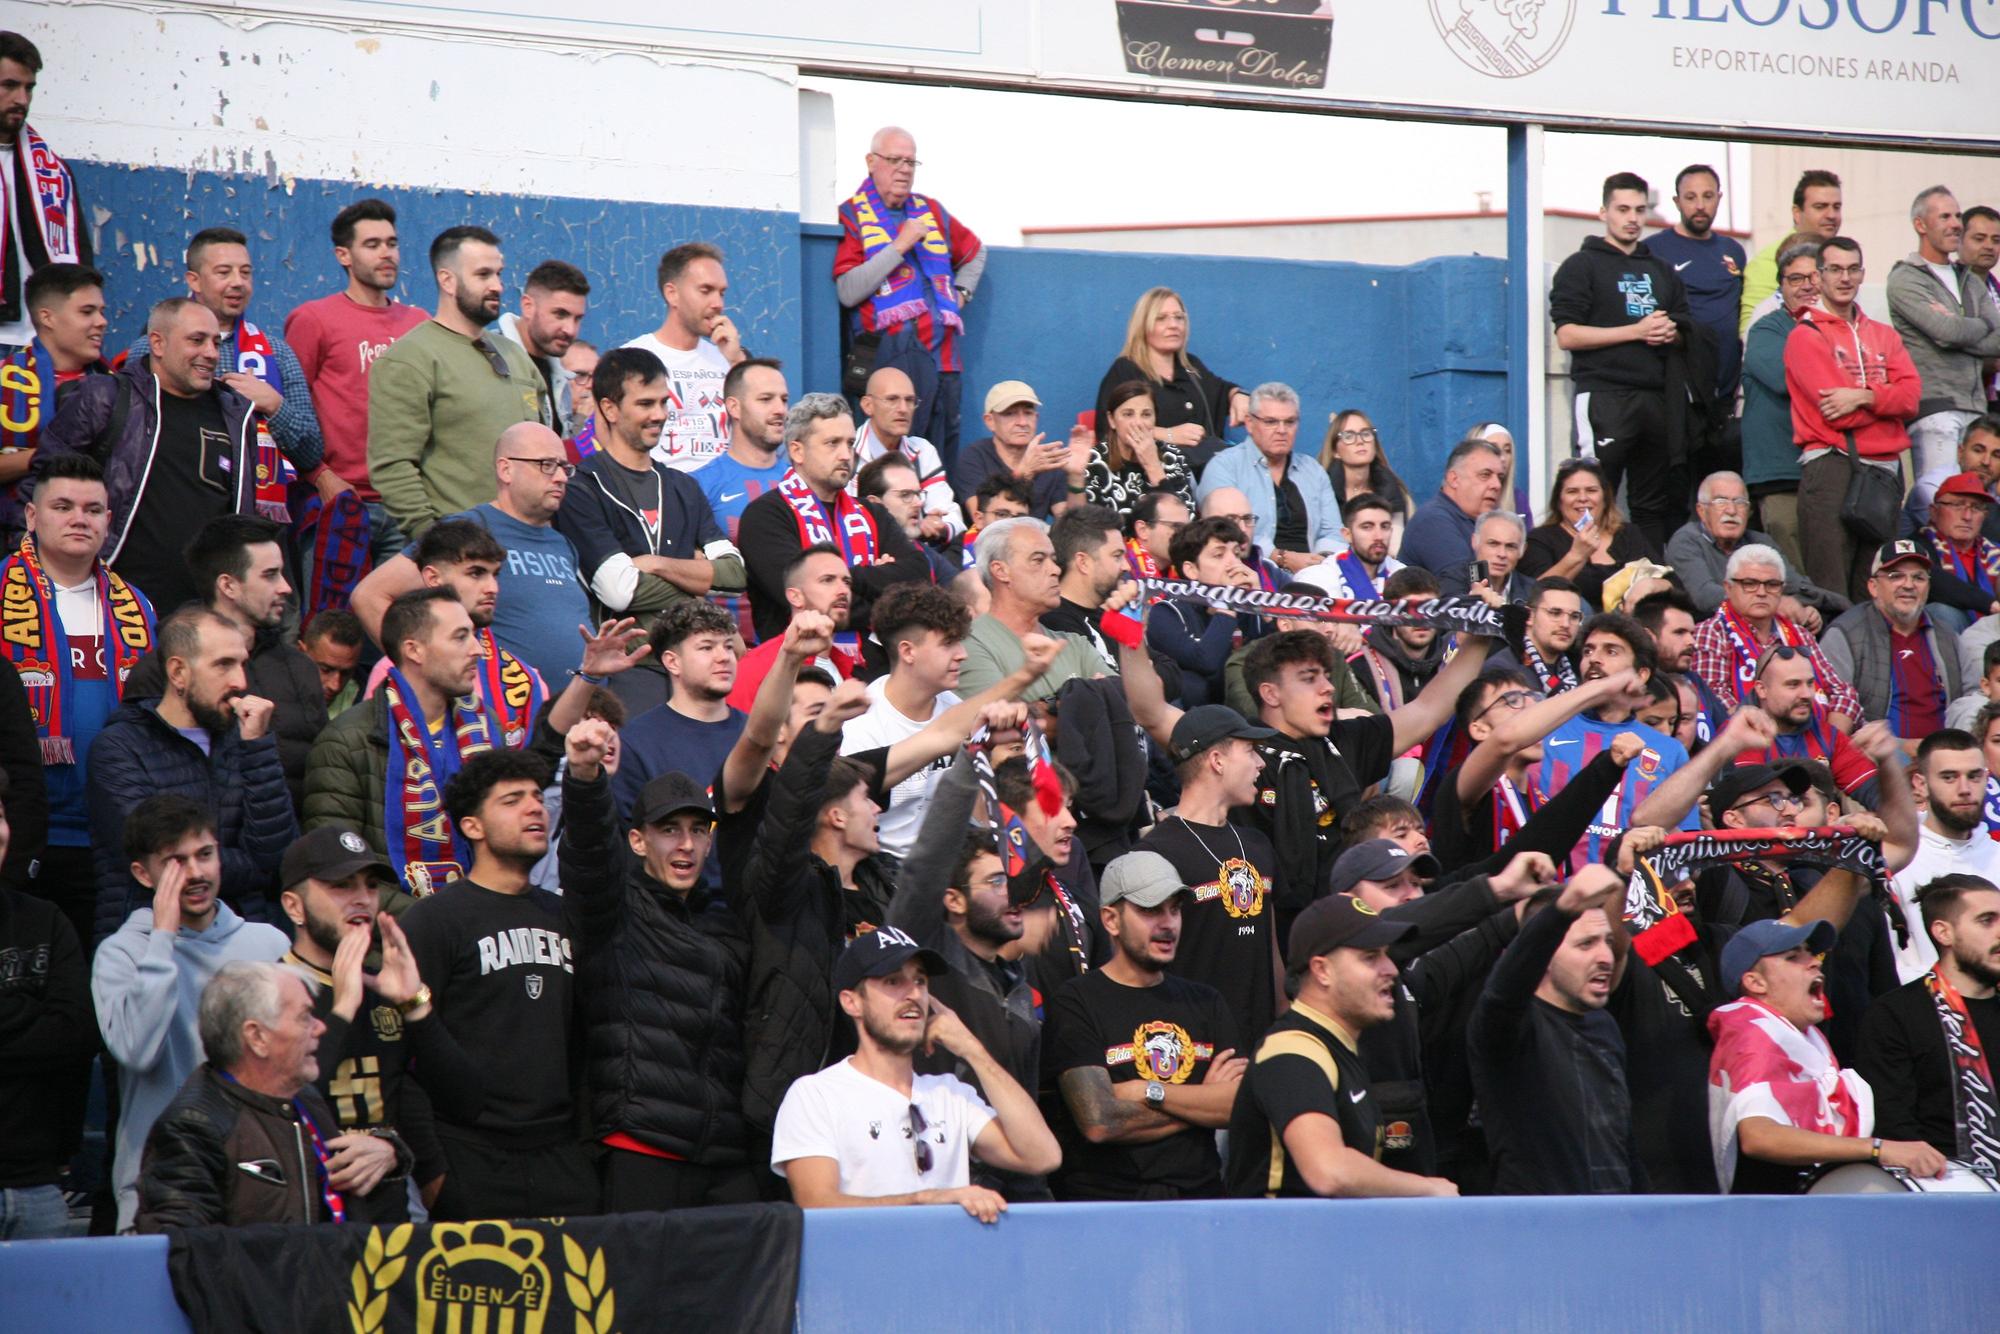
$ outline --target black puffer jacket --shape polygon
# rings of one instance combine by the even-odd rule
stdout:
[[[759,1136],[768,1136],[785,1093],[795,1079],[819,1071],[833,1056],[837,1024],[831,969],[853,926],[885,922],[892,889],[869,862],[857,868],[857,893],[842,888],[836,869],[809,851],[827,775],[842,738],[809,725],[797,736],[782,768],[772,778],[761,820],[726,822],[721,856],[730,903],[744,920],[752,946],[744,1024],[745,1070],[742,1106],[750,1125]],[[730,847],[748,835],[750,847]],[[742,873],[732,879],[728,871],[739,865]]]
[[[294,1101],[281,1100],[243,1087],[202,1063],[154,1124],[146,1143],[139,1180],[138,1232],[155,1233],[171,1227],[328,1222],[328,1217],[308,1130],[299,1120],[297,1106],[302,1103],[323,1136],[333,1138],[338,1126],[331,1110],[312,1086],[303,1087]],[[401,1192],[411,1164],[410,1150],[390,1132],[380,1133],[397,1147],[397,1167],[375,1190]]]
[[[619,1133],[704,1166],[733,1166],[746,1162],[750,1140],[742,1108],[744,1061],[742,1022],[750,943],[738,919],[697,887],[685,900],[651,877],[618,838],[609,780],[602,776],[587,785],[573,778],[566,784],[562,852],[566,895],[579,929],[593,1139]]]
[[[273,735],[244,742],[236,725],[212,737],[208,755],[159,716],[157,699],[129,699],[114,712],[93,742],[88,757],[88,794],[94,864],[98,887],[95,933],[99,941],[116,932],[142,894],[123,854],[123,826],[129,812],[146,798],[166,792],[186,796],[216,812],[221,850],[221,896],[248,922],[272,922],[279,861],[299,831]]]
[[[272,700],[274,709],[271,725],[295,811],[302,811],[304,774],[312,747],[328,722],[325,697],[314,662],[276,629],[259,629],[245,664],[248,694]],[[125,694],[128,698],[159,697],[166,689],[163,662],[156,651],[141,657],[127,682]]]

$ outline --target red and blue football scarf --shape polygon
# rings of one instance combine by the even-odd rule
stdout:
[[[903,210],[905,218],[930,217],[932,229],[868,300],[869,327],[878,331],[911,321],[933,306],[938,324],[962,332],[963,323],[954,289],[950,250],[944,225],[925,198],[914,193],[906,199]],[[871,178],[865,178],[856,193],[840,207],[840,214],[854,226],[866,261],[893,245],[894,237],[888,226],[889,211]]]
[[[296,471],[278,447],[262,414],[257,414],[254,461],[256,506],[260,514],[279,523],[290,523],[287,495],[290,486],[297,478]],[[259,378],[282,396],[283,384],[270,339],[264,332],[245,318],[240,318],[233,336],[236,370]]]
[[[382,686],[388,720],[389,755],[384,790],[389,863],[412,893],[420,898],[465,875],[471,866],[470,848],[443,807],[443,789],[467,756],[495,748],[496,723],[474,695],[451,701],[445,725],[434,738],[417,697],[399,670],[392,665]]]
[[[1350,597],[1374,599],[1381,596],[1380,591],[1366,566],[1350,548],[1337,556],[1335,562]]]
[[[2000,1110],[1996,1106],[1992,1069],[1962,995],[1946,976],[1940,963],[1923,980],[1935,1007],[1951,1062],[1955,1136],[1953,1159],[1990,1179],[2000,1176]]]
[[[0,189],[0,247],[11,247],[17,229],[24,234],[32,229],[40,235],[51,263],[80,262],[77,198],[71,170],[32,127],[24,124],[13,153],[31,186],[35,206],[30,216],[17,219],[10,216],[14,203],[11,172],[5,189]]]
[[[802,550],[817,545],[834,544],[851,570],[873,567],[881,549],[874,518],[865,505],[843,490],[836,493],[830,518],[825,505],[795,469],[788,469],[775,488],[794,513]],[[860,636],[854,630],[837,631],[833,641],[854,656],[860,657]]]
[[[32,534],[24,537],[20,549],[0,566],[0,646],[20,677],[37,730],[44,766],[67,765],[78,762],[64,716],[64,700],[70,696],[73,680],[69,642],[55,604],[55,589],[39,561]],[[145,596],[99,561],[95,566],[98,603],[103,620],[102,641],[110,655],[113,688],[121,699],[126,680],[139,660],[154,647],[155,615]]]
[[[484,654],[480,666],[480,695],[486,706],[500,722],[505,746],[514,747],[524,744],[547,694],[545,684],[537,671],[524,664],[512,653],[500,648],[489,626],[475,632]]]
[[[1937,532],[1934,526],[1926,525],[1919,532],[1919,538],[1927,542],[1939,565],[1964,582],[1976,586],[1989,595],[2000,592],[2000,546],[1982,536],[1976,538],[1970,552],[1962,552]]]
[[[366,504],[351,490],[336,495],[330,507],[315,493],[304,503],[297,527],[302,540],[314,550],[313,579],[306,598],[305,620],[309,623],[321,610],[349,608],[354,590],[373,568],[371,530]]]

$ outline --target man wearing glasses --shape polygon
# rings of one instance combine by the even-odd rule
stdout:
[[[1949,463],[1921,474],[1912,486],[1904,506],[1900,535],[1912,536],[1930,520],[1932,503],[1940,486],[1951,477],[1967,472],[1976,474],[1992,496],[2000,482],[2000,413],[1987,413],[1973,419],[1963,430],[1954,459]],[[2000,542],[2000,505],[1987,513],[1981,532],[1984,536]]]
[[[1730,709],[1750,700],[1752,684],[1765,651],[1777,644],[1803,651],[1815,671],[1817,702],[1826,709],[1832,727],[1849,733],[1863,716],[1858,692],[1832,668],[1813,633],[1778,611],[1786,583],[1784,558],[1772,547],[1754,544],[1741,546],[1728,559],[1724,578],[1725,600],[1714,616],[1696,626],[1688,665]]]
[[[1819,238],[1795,239],[1777,254],[1778,305],[1749,325],[1744,344],[1741,426],[1744,477],[1762,525],[1790,563],[1800,565],[1798,496],[1800,464],[1792,426],[1790,399],[1785,377],[1785,343],[1802,315],[1819,300]]]
[[[1858,600],[1864,596],[1869,552],[1840,519],[1855,466],[1883,469],[1901,478],[1911,442],[1904,423],[1917,413],[1923,383],[1895,330],[1864,315],[1857,299],[1865,274],[1860,244],[1843,236],[1823,243],[1819,259],[1821,305],[1803,312],[1785,344],[1785,367],[1795,443],[1800,447],[1799,511],[1825,521],[1802,524],[1800,538],[1806,573],[1818,584]]]
[[[1673,534],[1666,548],[1666,560],[1680,576],[1701,617],[1712,616],[1725,600],[1724,578],[1728,559],[1742,545],[1762,545],[1784,550],[1777,538],[1751,527],[1752,500],[1744,476],[1723,470],[1704,477],[1697,490],[1696,517]],[[1788,565],[1784,592],[1777,610],[1817,635],[1824,621],[1850,607],[1847,596],[1820,588]]]
[[[866,157],[868,176],[838,210],[842,231],[832,272],[841,305],[853,312],[849,333],[855,351],[864,355],[871,371],[893,366],[908,375],[918,401],[908,431],[934,443],[947,470],[957,461],[962,362],[957,341],[964,331],[963,313],[983,273],[988,253],[980,238],[936,199],[913,192],[915,170],[920,164],[910,132],[892,125],[876,131]]]
[[[1250,393],[1247,423],[1249,442],[1219,452],[1202,474],[1198,495],[1202,501],[1217,490],[1234,487],[1249,498],[1255,521],[1251,541],[1288,575],[1320,562],[1343,547],[1340,503],[1326,472],[1316,460],[1296,451],[1301,408],[1297,392],[1284,383],[1270,382],[1258,386]]]
[[[1874,558],[1869,586],[1871,600],[1838,618],[1821,641],[1835,672],[1855,685],[1865,712],[1871,718],[1884,719],[1911,757],[1922,738],[1945,727],[1948,707],[1962,693],[1961,669],[1953,631],[1925,610],[1935,581],[1930,559],[1918,541],[1903,538],[1880,547]]]
[[[1955,613],[1945,618],[1954,632],[1962,632],[1966,623],[2000,611],[2000,545],[1983,535],[1984,524],[1996,506],[1982,475],[1968,471],[1949,478],[1939,485],[1931,506],[1931,522],[1917,532],[1917,543],[1927,549],[1931,564],[1931,598]]]
[[[930,995],[929,980],[948,971],[943,959],[898,929],[886,927],[857,936],[836,961],[833,980],[841,1008],[855,1022],[859,1046],[854,1055],[793,1083],[779,1109],[773,1133],[771,1169],[787,1179],[794,1199],[803,1208],[957,1204],[980,1222],[992,1223],[1008,1206],[997,1192],[969,1184],[971,1161],[1028,1175],[1046,1174],[1060,1165],[1061,1151],[1032,1098],[952,1012]],[[912,1062],[919,1048],[942,1047],[966,1063],[978,1077],[984,1096],[954,1075],[916,1075]]]

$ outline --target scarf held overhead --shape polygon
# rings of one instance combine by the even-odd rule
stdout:
[[[471,850],[444,809],[443,791],[465,757],[494,748],[496,727],[493,718],[474,695],[450,702],[444,725],[433,735],[414,692],[400,671],[392,665],[382,686],[388,720],[389,759],[385,781],[385,828],[391,865],[411,892],[420,898],[465,875],[471,866]]]
[[[869,300],[872,328],[883,331],[921,315],[928,304],[933,307],[939,324],[961,332],[963,324],[953,283],[950,251],[943,225],[924,196],[911,194],[902,209],[907,219],[927,218],[932,226],[922,242],[913,248],[914,266],[906,259],[892,271]],[[884,204],[871,178],[865,178],[857,191],[839,210],[853,221],[866,261],[894,244],[894,235],[889,227],[891,210]]]
[[[1745,829],[1724,831],[1686,831],[1669,834],[1663,847],[1637,858],[1622,911],[1635,951],[1651,966],[1694,941],[1694,926],[1672,897],[1671,887],[1709,867],[1773,858],[1845,869],[1874,882],[1886,876],[1880,848],[1845,825],[1803,829]]]
[[[1140,579],[1141,592],[1149,600],[1161,598],[1197,601],[1208,605],[1225,605],[1238,612],[1273,617],[1348,624],[1434,628],[1446,632],[1500,638],[1505,621],[1502,612],[1473,597],[1415,597],[1405,600],[1341,598],[1260,588],[1249,589],[1200,583],[1183,579]]]
[[[45,766],[77,763],[64,712],[65,701],[74,697],[71,647],[56,606],[54,585],[40,564],[31,534],[0,569],[0,640],[26,691]],[[110,654],[111,682],[120,699],[127,679],[140,658],[154,647],[154,612],[141,594],[99,561],[95,570],[97,601],[102,620],[101,643]]]

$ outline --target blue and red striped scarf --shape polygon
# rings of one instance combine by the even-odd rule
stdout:
[[[489,626],[475,631],[484,653],[480,668],[480,696],[486,706],[500,722],[505,746],[514,747],[524,744],[547,694],[545,684],[539,673],[499,646]]]
[[[922,242],[894,269],[867,302],[868,327],[883,331],[924,314],[928,307],[934,307],[936,321],[946,329],[963,331],[963,321],[954,289],[950,250],[944,225],[924,196],[912,193],[905,202],[902,211],[906,219],[929,217],[933,226]],[[852,223],[867,261],[894,244],[894,234],[888,227],[891,211],[883,202],[872,178],[865,178],[856,193],[840,206],[840,214]]]
[[[882,548],[874,519],[867,506],[843,490],[835,492],[832,515],[796,469],[788,469],[776,488],[794,514],[802,550],[827,543],[837,547],[850,569],[866,569],[874,565]],[[852,629],[836,632],[834,642],[858,659],[861,651],[859,634]]]
[[[1976,537],[1971,552],[1962,552],[1946,539],[1932,525],[1925,525],[1919,532],[1919,538],[1929,544],[1939,566],[1964,582],[1976,586],[1989,595],[2000,594],[2000,546],[1982,536]]]
[[[287,493],[298,474],[283,455],[272,436],[268,422],[259,413],[256,418],[255,471],[255,494],[258,513],[281,524],[290,522]],[[233,337],[236,369],[262,380],[282,396],[283,382],[269,336],[246,318],[239,318]]]
[[[388,721],[389,755],[384,787],[386,839],[390,864],[413,895],[423,897],[467,874],[471,865],[470,848],[443,807],[443,791],[465,757],[495,748],[496,721],[474,694],[451,702],[444,726],[433,736],[416,695],[400,671],[392,664],[382,687]]]
[[[316,493],[303,505],[297,527],[301,540],[314,550],[313,579],[306,598],[305,618],[308,622],[323,609],[348,609],[355,589],[373,568],[371,526],[365,502],[350,490],[337,494],[329,507]]]
[[[71,693],[73,682],[70,647],[55,601],[55,589],[39,561],[32,534],[25,536],[17,552],[0,565],[0,650],[13,665],[26,691],[45,766],[68,765],[78,762],[64,717],[64,701]],[[99,561],[95,573],[103,643],[109,652],[113,688],[121,699],[126,680],[139,660],[154,647],[155,615],[145,596]]]

